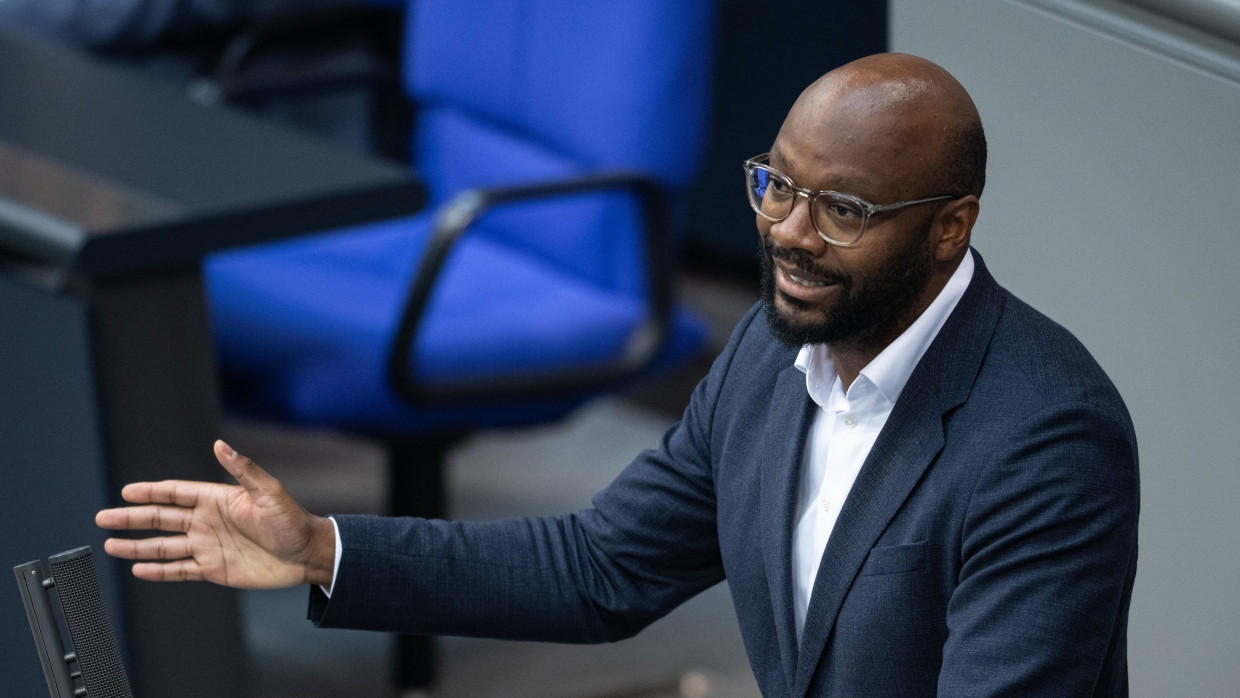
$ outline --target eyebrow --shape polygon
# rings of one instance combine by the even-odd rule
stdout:
[[[863,191],[872,184],[869,179],[861,177],[845,176],[832,177],[833,184],[828,190],[859,196],[853,192],[860,190]],[[768,161],[776,169],[787,174],[776,162],[783,160],[781,151],[774,144],[769,152]]]

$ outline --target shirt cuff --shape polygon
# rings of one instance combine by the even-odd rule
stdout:
[[[335,538],[334,562],[332,576],[332,583],[328,586],[318,585],[329,599],[337,576],[342,556],[342,541],[338,525],[334,517],[329,516],[328,519],[332,522]]]

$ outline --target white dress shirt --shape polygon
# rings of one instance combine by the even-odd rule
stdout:
[[[342,541],[338,524],[335,518],[328,516],[333,526],[335,541],[335,549],[334,556],[333,571],[330,585],[327,586],[319,585],[322,590],[329,599],[330,597],[339,568],[342,555]]]
[[[905,331],[866,366],[846,392],[826,345],[805,345],[795,360],[795,366],[806,374],[806,389],[818,408],[804,448],[792,550],[794,611],[798,639],[801,635],[819,566],[836,520],[862,466],[912,372],[955,307],[972,278],[974,264],[970,250],[936,299]]]

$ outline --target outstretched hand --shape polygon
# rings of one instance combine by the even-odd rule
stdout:
[[[121,491],[122,498],[133,505],[98,512],[95,523],[104,529],[161,531],[176,534],[142,539],[108,538],[104,551],[118,558],[140,560],[132,568],[135,576],[148,581],[207,581],[234,588],[269,589],[312,583],[331,587],[336,538],[331,521],[306,513],[275,478],[219,440],[213,446],[217,460],[240,484],[233,486],[213,483],[178,481],[127,484]]]

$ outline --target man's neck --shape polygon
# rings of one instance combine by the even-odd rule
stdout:
[[[864,368],[879,352],[868,352],[864,354],[853,354],[844,349],[830,346],[831,355],[837,375],[840,379],[844,390],[848,390]]]
[[[862,370],[903,333],[929,306],[929,301],[912,307],[898,321],[880,334],[871,337],[827,344],[835,369],[845,391],[849,389]]]
[[[937,269],[920,295],[917,302],[908,308],[894,324],[874,336],[847,341],[828,344],[837,374],[846,392],[864,368],[888,346],[903,334],[930,306],[942,291],[960,264],[958,259]]]

